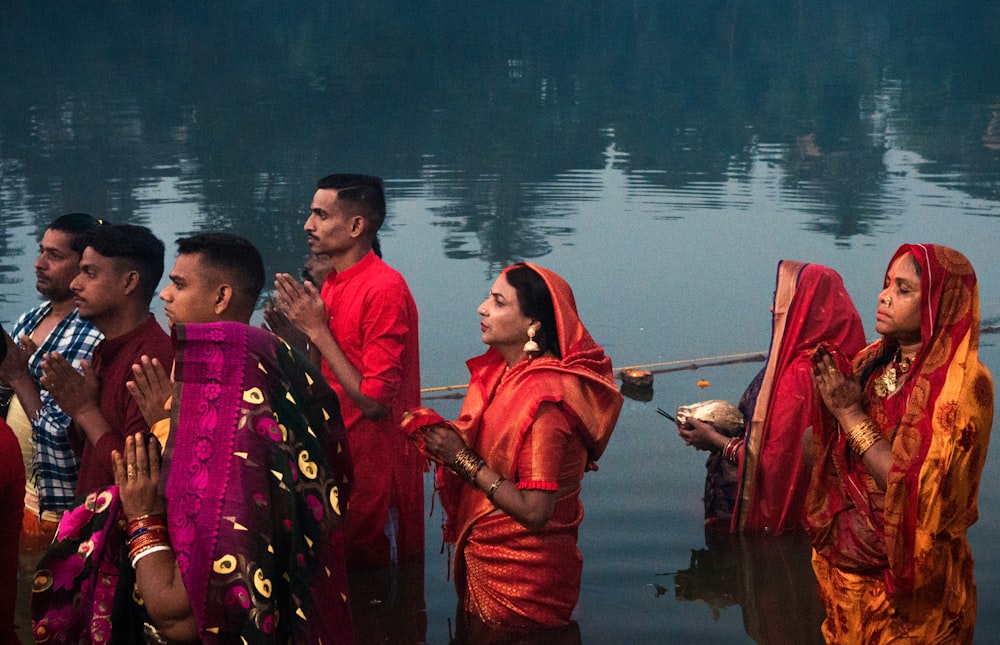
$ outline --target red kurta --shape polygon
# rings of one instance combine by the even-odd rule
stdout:
[[[420,405],[420,388],[417,308],[404,278],[371,251],[361,261],[345,271],[330,274],[321,291],[329,316],[329,328],[341,350],[362,375],[361,392],[390,409],[389,415],[378,421],[366,419],[338,382],[327,364],[323,363],[323,373],[339,397],[355,470],[354,490],[346,518],[346,541],[348,562],[374,566],[390,564],[390,544],[384,528],[391,506],[399,511],[399,532],[396,538],[399,561],[424,551],[423,486],[424,459],[398,428],[403,411]]]

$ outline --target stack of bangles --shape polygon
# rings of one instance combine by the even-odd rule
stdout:
[[[744,442],[743,438],[739,437],[733,437],[727,444],[722,451],[724,459],[734,464],[738,463],[739,453],[741,447],[743,446]]]
[[[129,521],[126,528],[128,555],[133,569],[141,559],[154,553],[171,549],[167,532],[164,514],[147,514]]]
[[[866,418],[866,419],[850,428],[846,433],[846,439],[851,448],[860,456],[879,440],[883,438],[872,419]]]
[[[459,476],[469,481],[469,483],[478,488],[476,481],[478,474],[486,465],[484,460],[469,447],[465,447],[457,453],[451,464],[451,469]],[[497,479],[489,488],[486,492],[487,499],[491,500],[499,487],[505,479],[501,474]]]
[[[456,454],[451,464],[452,471],[469,482],[474,486],[476,485],[476,478],[481,469],[485,466],[485,461],[469,447],[465,447]]]

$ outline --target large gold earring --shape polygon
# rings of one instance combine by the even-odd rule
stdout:
[[[528,341],[524,344],[523,349],[524,352],[530,354],[539,352],[540,348],[537,342],[534,341],[535,331],[534,327],[529,326],[527,333],[528,337]]]

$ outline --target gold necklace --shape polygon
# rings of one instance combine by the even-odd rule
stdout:
[[[874,388],[876,395],[883,399],[896,391],[898,384],[898,377],[900,374],[904,375],[910,370],[912,363],[912,357],[902,358],[901,353],[901,349],[897,349],[897,351],[892,362],[888,364],[881,375],[875,379]]]

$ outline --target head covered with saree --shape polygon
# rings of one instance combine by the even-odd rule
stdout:
[[[170,540],[203,642],[351,642],[353,638],[347,601],[341,511],[346,506],[353,475],[337,398],[311,363],[270,332],[238,323],[182,324],[174,330],[176,350],[174,404],[161,481],[166,499]],[[128,642],[141,627],[145,612],[132,601],[135,573],[123,558],[122,513],[116,486],[90,495],[84,505],[68,513],[37,575],[33,600],[37,639],[40,626],[55,643],[86,637],[91,642],[110,642],[112,610],[116,642]],[[93,634],[96,619],[103,619],[100,638]]]
[[[871,381],[863,384],[868,413],[893,445],[893,463],[889,471],[884,501],[884,531],[876,525],[874,535],[836,533],[832,529],[840,512],[854,507],[870,518],[870,512],[851,490],[862,484],[856,464],[848,463],[849,452],[842,432],[837,433],[828,414],[819,415],[816,447],[829,454],[827,467],[815,469],[807,507],[818,552],[837,564],[838,553],[853,552],[862,563],[873,542],[885,554],[886,586],[890,593],[907,592],[926,583],[933,573],[931,550],[938,534],[964,538],[966,529],[978,519],[977,498],[979,479],[985,459],[993,417],[993,388],[991,375],[978,359],[979,299],[975,271],[966,257],[952,248],[929,244],[903,244],[894,254],[889,266],[908,253],[918,267],[921,288],[920,319],[921,347],[914,359],[900,393],[884,398],[875,393]],[[873,364],[884,363],[898,350],[896,340],[885,336],[860,352],[853,361],[854,374],[870,374]]]
[[[486,408],[498,403],[511,411],[509,432],[492,444],[492,450],[482,455],[499,472],[508,472],[540,405],[545,402],[557,404],[573,420],[587,449],[591,469],[604,451],[617,421],[623,399],[614,379],[611,360],[594,340],[580,319],[572,290],[564,279],[550,270],[528,263],[520,263],[504,268],[504,274],[515,269],[529,269],[542,279],[551,297],[559,356],[542,356],[527,359],[509,369],[506,360],[498,350],[491,347],[482,355],[469,360],[470,380],[467,394],[458,419],[450,424],[470,446],[476,446]],[[469,509],[458,519],[458,497],[462,483],[444,469],[438,469],[437,485],[447,517],[444,527],[445,540],[453,544],[461,531],[460,525],[468,526],[477,514]],[[443,421],[434,411],[424,410],[420,414],[404,417],[403,428],[419,443],[419,427]],[[510,399],[497,400],[501,380]]]
[[[862,322],[838,272],[823,265],[783,260],[778,263],[776,285],[772,311],[772,339],[763,378],[748,426],[741,465],[739,494],[730,529],[732,533],[755,529],[776,535],[789,528],[802,528],[802,511],[809,472],[803,460],[801,445],[803,433],[812,423],[813,384],[811,378],[810,353],[819,342],[833,343],[852,354],[862,348],[865,342]]]
[[[454,577],[462,611],[490,625],[522,629],[568,625],[579,595],[583,559],[577,546],[577,532],[584,513],[579,498],[581,477],[605,451],[624,400],[613,378],[611,362],[580,321],[573,294],[567,282],[551,271],[528,263],[506,268],[507,282],[517,290],[521,314],[548,327],[539,345],[549,351],[525,351],[525,356],[513,364],[494,344],[482,355],[468,361],[471,382],[458,419],[450,425],[491,469],[520,488],[553,493],[554,506],[544,526],[528,528],[506,513],[495,513],[497,508],[483,491],[474,489],[444,468],[438,468],[438,487],[445,512],[444,540],[455,544]],[[551,314],[526,306],[518,286],[525,277],[522,272],[531,272],[532,290],[537,297],[539,277],[552,300]]]
[[[537,273],[546,284],[552,299],[560,357],[529,358],[521,370],[510,376],[522,382],[526,379],[542,379],[533,381],[532,387],[538,394],[528,404],[531,408],[524,418],[531,418],[538,405],[544,401],[559,402],[576,417],[587,433],[585,438],[592,463],[598,459],[606,448],[624,400],[614,380],[611,360],[594,340],[580,319],[572,290],[564,279],[550,270],[528,263],[520,263],[505,268],[504,274],[516,268],[525,267]],[[507,364],[499,352],[491,347],[486,353],[467,362],[472,375],[469,396],[477,396],[474,403],[467,398],[457,424],[467,443],[473,444],[482,413],[507,369]]]

